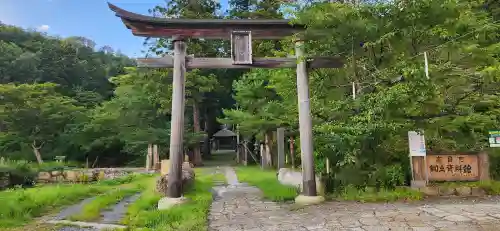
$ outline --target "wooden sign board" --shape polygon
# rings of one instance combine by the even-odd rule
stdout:
[[[252,43],[251,32],[249,31],[233,31],[231,35],[231,45],[233,64],[252,64]]]
[[[428,179],[431,181],[474,181],[479,180],[479,174],[480,172],[478,155],[427,155],[427,165]]]

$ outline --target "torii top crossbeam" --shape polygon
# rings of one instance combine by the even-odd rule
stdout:
[[[161,18],[142,15],[130,12],[120,8],[110,3],[108,3],[110,9],[115,12],[116,16],[121,18],[125,25],[131,30],[134,35],[147,37],[190,38],[219,39],[231,39],[231,31],[252,31],[252,39],[280,39],[305,30],[305,26],[301,25],[292,25],[289,20],[279,19],[281,20],[271,19],[214,19],[175,19]]]

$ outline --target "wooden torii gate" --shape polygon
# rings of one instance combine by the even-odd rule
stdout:
[[[206,68],[214,69],[219,68],[291,68],[296,67],[297,77],[297,92],[298,96],[300,144],[302,157],[303,191],[303,196],[317,196],[315,178],[313,155],[312,123],[310,111],[308,78],[307,73],[307,68],[341,68],[343,65],[339,58],[325,57],[304,58],[303,40],[296,40],[296,58],[253,58],[252,53],[252,39],[263,39],[277,40],[305,30],[305,25],[291,25],[289,20],[223,19],[170,19],[147,16],[126,11],[109,3],[110,8],[136,36],[172,38],[175,56],[167,56],[160,58],[152,58],[138,59],[139,66],[154,68],[173,68],[172,119],[171,123],[170,154],[171,165],[169,169],[167,196],[173,198],[178,198],[182,196],[181,168],[183,159],[183,147],[185,92],[185,75],[186,69]],[[231,58],[197,58],[186,55],[186,45],[184,40],[190,38],[231,40]]]

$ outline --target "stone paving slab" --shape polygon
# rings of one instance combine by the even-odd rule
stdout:
[[[500,230],[500,204],[496,202],[486,202],[470,204],[454,204],[452,200],[448,204],[426,205],[397,203],[393,204],[369,204],[338,202],[328,202],[321,205],[311,206],[297,210],[293,210],[290,205],[261,201],[260,196],[253,193],[240,192],[226,192],[223,197],[213,203],[209,217],[210,230],[255,231],[300,231],[352,230],[367,231],[394,231],[398,230],[407,231],[433,231],[444,230],[486,231]]]
[[[212,203],[209,216],[209,231],[326,231],[330,230],[347,231],[462,231],[489,231],[500,230],[500,203],[498,198],[481,201],[476,201],[456,199],[449,199],[434,201],[430,204],[418,203],[376,203],[334,202],[327,202],[321,205],[311,206],[300,209],[293,209],[291,205],[262,201],[260,189],[250,186],[238,186],[237,180],[231,175],[232,187],[220,187],[214,190],[219,192],[218,197]],[[225,169],[226,174],[231,173],[231,169]]]
[[[103,224],[91,222],[70,221],[68,220],[48,220],[50,221],[46,221],[46,223],[53,224],[59,224],[68,225],[70,226],[62,227],[60,231],[64,230],[87,231],[93,230],[91,231],[98,230],[122,230],[127,228],[126,226],[110,224]]]

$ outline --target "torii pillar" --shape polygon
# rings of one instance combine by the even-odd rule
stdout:
[[[307,68],[304,55],[304,42],[300,40],[295,43],[295,51],[298,62],[296,70],[297,74],[297,87],[299,119],[300,142],[302,165],[303,187],[303,192],[305,196],[317,196],[314,166],[314,160],[312,130],[312,120],[310,110],[310,104],[309,89]]]
[[[168,177],[167,196],[173,198],[178,198],[182,196],[182,163],[184,159],[183,147],[184,129],[185,92],[185,78],[186,68],[185,64],[186,48],[185,42],[180,39],[173,41],[174,51],[173,76],[173,83],[171,119],[171,132],[169,152],[171,164]]]

